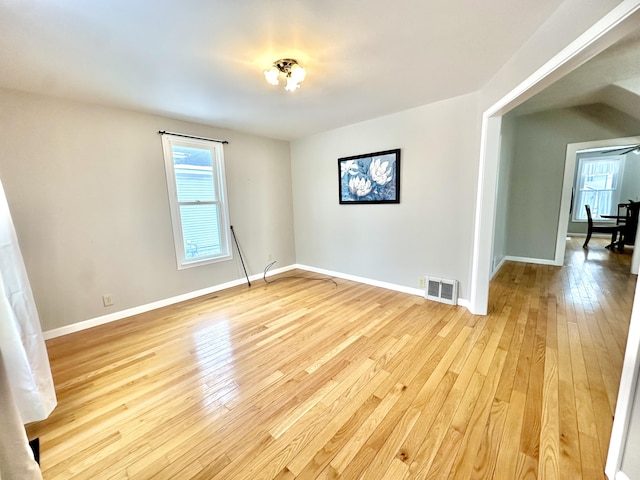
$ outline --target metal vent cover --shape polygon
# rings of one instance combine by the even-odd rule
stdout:
[[[430,296],[439,297],[440,295],[440,282],[436,281],[432,279],[428,279],[427,284],[427,295]]]
[[[426,281],[427,287],[425,291],[425,298],[447,304],[453,305],[457,305],[457,288],[458,282],[455,280],[445,279],[434,277],[427,277]]]

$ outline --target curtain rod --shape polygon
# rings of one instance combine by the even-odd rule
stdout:
[[[216,142],[224,144],[228,144],[229,142],[225,140],[221,140],[203,137],[189,135],[172,132],[164,131],[158,131],[158,133],[162,135],[165,134],[194,139],[204,140]]]

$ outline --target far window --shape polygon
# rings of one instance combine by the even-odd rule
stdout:
[[[575,200],[573,211],[573,221],[587,221],[585,205],[590,205],[593,220],[604,221],[598,217],[602,215],[616,215],[620,194],[621,178],[623,171],[623,156],[609,156],[607,157],[579,158],[579,161],[575,187]]]
[[[223,147],[221,143],[205,140],[184,138],[167,134],[163,134],[163,147],[178,269],[231,259],[230,239],[224,168]]]

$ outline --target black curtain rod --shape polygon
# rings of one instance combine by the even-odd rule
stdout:
[[[163,131],[158,131],[159,134],[166,134],[171,135],[188,138],[212,141],[224,144],[228,144],[229,142],[225,140],[212,139],[210,138],[195,136],[182,134],[178,133]]]

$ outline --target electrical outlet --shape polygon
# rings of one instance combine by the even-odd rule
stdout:
[[[110,306],[112,306],[114,303],[113,298],[111,294],[106,294],[102,296],[103,304],[105,307]]]
[[[419,287],[424,288],[425,288],[426,284],[425,282],[425,278],[420,278],[419,281]]]

